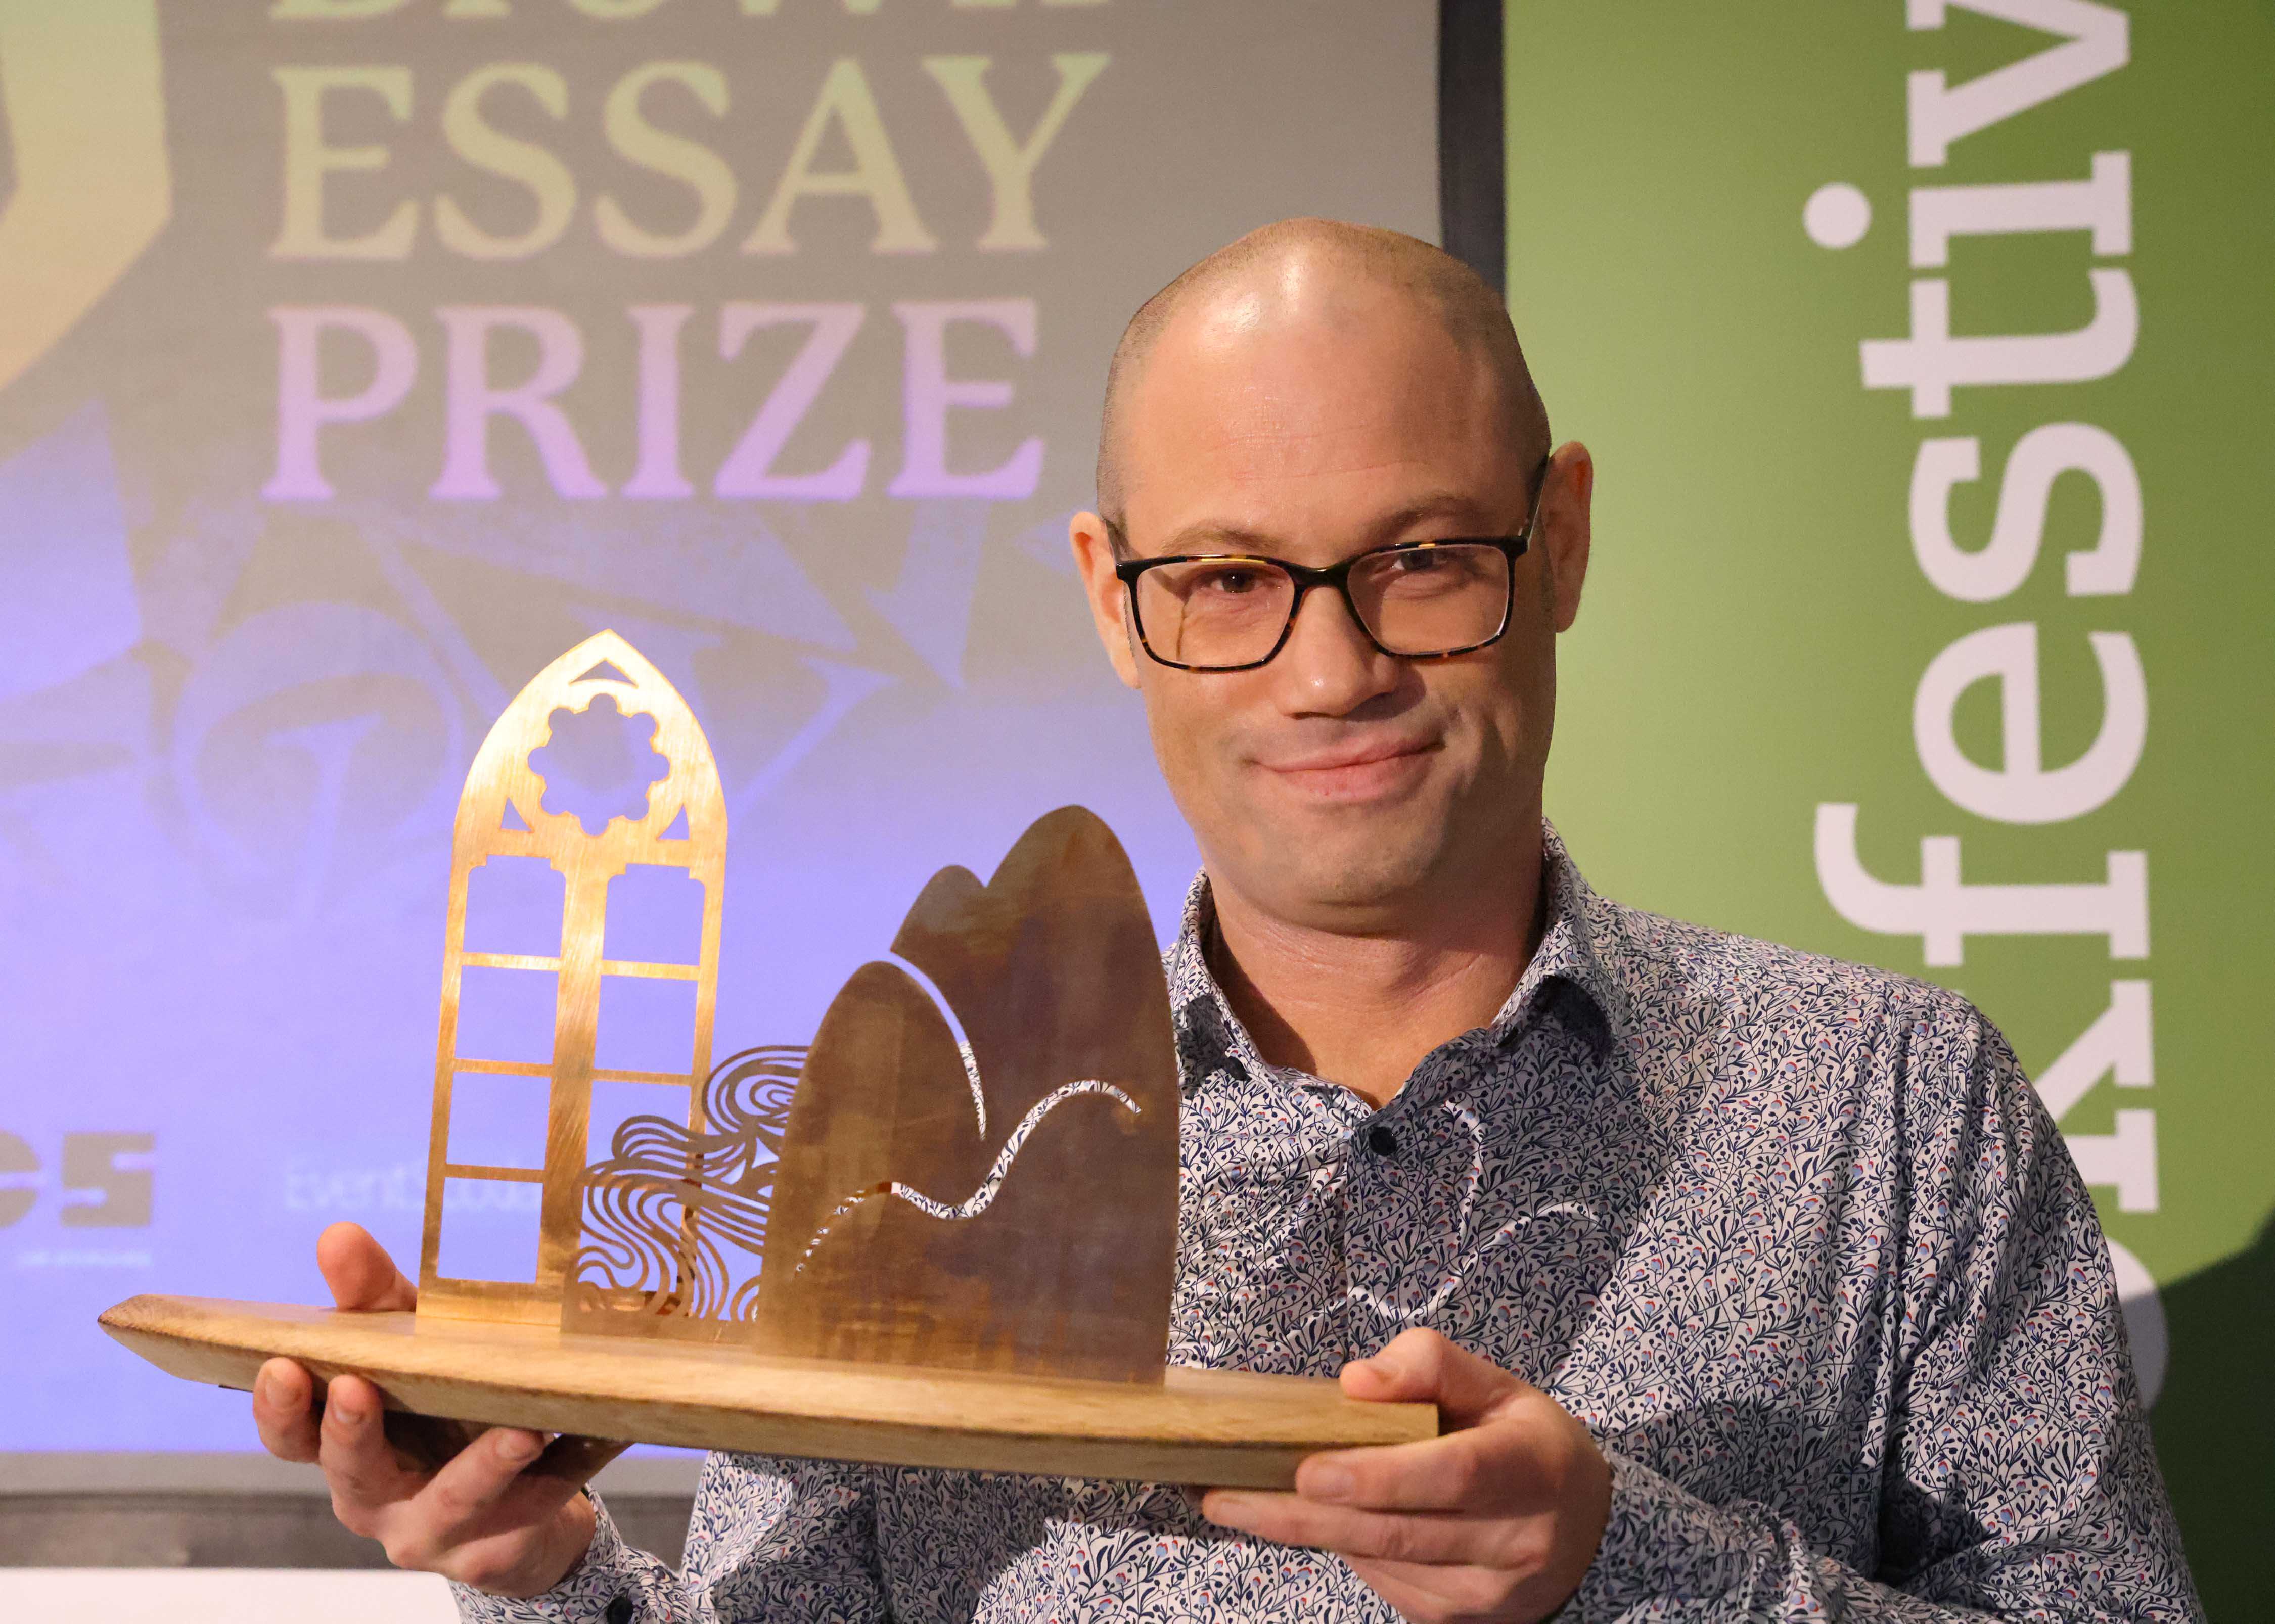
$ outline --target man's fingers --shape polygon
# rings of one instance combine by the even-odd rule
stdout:
[[[306,1371],[295,1363],[282,1358],[266,1361],[256,1376],[252,1396],[253,1415],[263,1446],[271,1454],[284,1460],[304,1463],[315,1462],[319,1454],[319,1424],[312,1405],[313,1382]]]
[[[1492,1512],[1502,1515],[1516,1509],[1528,1475],[1527,1438],[1521,1431],[1501,1425],[1456,1431],[1434,1439],[1326,1453],[1307,1457],[1298,1468],[1295,1484],[1297,1493],[1315,1502],[1382,1511]]]
[[[1422,1623],[1505,1617],[1512,1605],[1521,1605],[1525,1584],[1506,1570],[1469,1565],[1435,1566],[1363,1558],[1351,1560],[1352,1568],[1364,1582],[1406,1619]]]
[[[373,1536],[375,1514],[389,1505],[412,1497],[426,1480],[403,1469],[384,1433],[381,1395],[367,1380],[345,1375],[335,1378],[329,1386],[320,1434],[319,1460],[333,1494],[336,1513],[351,1530]]]
[[[384,1431],[404,1469],[426,1477],[440,1470],[445,1464],[489,1429],[480,1424],[392,1410],[383,1413]]]
[[[416,1287],[402,1274],[383,1248],[359,1225],[344,1221],[330,1225],[317,1240],[318,1264],[339,1308],[360,1311],[408,1311],[415,1307]]]
[[[516,1428],[491,1428],[444,1466],[421,1491],[415,1508],[418,1522],[441,1537],[441,1544],[456,1544],[479,1533],[499,1508],[510,1501],[512,1522],[540,1522],[578,1492],[579,1483],[556,1477],[525,1475],[545,1452],[550,1440],[543,1434]]]
[[[1485,1564],[1496,1559],[1498,1537],[1507,1525],[1499,1519],[1440,1513],[1387,1513],[1349,1507],[1322,1505],[1299,1495],[1245,1491],[1212,1491],[1204,1500],[1203,1512],[1212,1521],[1281,1545],[1317,1548],[1349,1557],[1425,1564]]]
[[[525,1471],[526,1476],[554,1477],[565,1481],[573,1488],[581,1486],[631,1446],[628,1442],[565,1434],[556,1437],[535,1462]]]
[[[1340,1377],[1346,1395],[1366,1401],[1431,1401],[1439,1405],[1444,1421],[1451,1427],[1470,1427],[1488,1417],[1496,1407],[1529,1390],[1526,1385],[1491,1363],[1458,1347],[1437,1332],[1419,1328],[1404,1331],[1375,1356],[1344,1364]]]

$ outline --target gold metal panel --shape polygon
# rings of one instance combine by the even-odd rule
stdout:
[[[701,1130],[701,1084],[710,1069],[727,821],[715,763],[698,722],[669,682],[616,633],[606,630],[567,652],[533,679],[494,725],[479,751],[459,804],[454,831],[418,1311],[440,1318],[556,1320],[579,1240],[592,1083],[596,1076],[687,1085],[690,1132]],[[549,1077],[535,1277],[532,1282],[471,1281],[443,1277],[438,1271],[445,1179],[464,1176],[525,1182],[528,1174],[448,1164],[455,1072],[539,1074]],[[654,749],[668,762],[666,775],[652,786],[643,816],[613,818],[599,834],[587,834],[573,812],[546,810],[543,783],[529,759],[548,740],[556,712],[582,713],[608,695],[621,714],[654,719]],[[659,976],[695,981],[692,1067],[687,1074],[596,1070],[593,1061],[603,975]],[[635,862],[679,869],[705,887],[697,964],[642,965],[602,961],[608,882]],[[563,877],[564,898],[557,956],[473,954],[464,948],[470,874],[500,855],[542,858]],[[553,972],[558,977],[550,1063],[510,1056],[457,1057],[462,972],[469,966]]]
[[[1073,806],[1039,820],[1014,847],[987,886],[960,867],[941,871],[917,899],[893,947],[934,983],[963,1024],[975,1066],[967,1073],[954,1035],[931,996],[905,970],[879,962],[857,971],[823,1019],[798,1088],[782,1157],[753,1340],[766,1354],[1120,1381],[1162,1379],[1175,1246],[1179,1092],[1167,987],[1148,911],[1125,854],[1104,822]]]

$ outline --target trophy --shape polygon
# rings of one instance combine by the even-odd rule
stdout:
[[[619,636],[602,631],[540,671],[492,727],[471,769],[455,823],[417,1311],[374,1313],[144,1294],[101,1316],[114,1339],[181,1378],[246,1390],[269,1356],[372,1380],[390,1411],[390,1437],[429,1455],[492,1424],[601,1439],[933,1467],[1284,1489],[1308,1453],[1436,1436],[1434,1406],[1348,1401],[1334,1381],[1166,1364],[1176,1239],[1179,1082],[1167,984],[1139,885],[1114,834],[1082,807],[1060,808],[1028,828],[986,884],[963,867],[943,869],[919,893],[883,959],[853,971],[808,1046],[712,1054],[727,824],[718,772],[699,723],[670,684]],[[611,817],[595,835],[571,811],[550,810],[533,762],[562,717],[603,703],[650,721],[665,768],[639,815]],[[518,863],[559,877],[561,925],[551,955],[475,950],[468,945],[469,889],[487,865]],[[656,980],[692,984],[684,1070],[599,1065],[614,993]],[[535,1256],[480,1272],[453,1252],[450,1227],[486,1194],[522,1200],[537,1196]],[[554,997],[550,1053],[489,1053],[462,1020],[472,986],[544,995]],[[611,889],[661,879],[700,899],[682,946],[621,941],[609,926]],[[465,1149],[468,1102],[499,1091],[524,1106],[525,1141]],[[595,1084],[652,1103],[593,1140]],[[589,1473],[614,1448],[555,1446],[563,1469]]]

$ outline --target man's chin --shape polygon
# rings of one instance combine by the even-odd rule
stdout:
[[[1349,827],[1288,831],[1257,854],[1261,870],[1273,875],[1272,886],[1288,918],[1352,923],[1351,916],[1402,914],[1427,889],[1438,854],[1435,848],[1415,842],[1410,824],[1396,829],[1376,830]]]
[[[1241,889],[1274,897],[1273,907],[1286,918],[1343,922],[1372,913],[1401,914],[1428,891],[1444,859],[1454,818],[1442,782],[1432,775],[1383,788],[1381,794],[1324,797],[1288,786],[1280,776],[1257,769],[1258,775],[1215,808],[1231,841],[1203,841],[1223,859],[1238,853]]]

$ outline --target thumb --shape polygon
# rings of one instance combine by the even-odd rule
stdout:
[[[317,1240],[317,1262],[338,1308],[359,1311],[409,1311],[416,1306],[416,1288],[404,1277],[384,1249],[360,1225],[343,1221],[329,1227]]]
[[[1344,1364],[1340,1381],[1347,1397],[1369,1401],[1435,1402],[1448,1429],[1476,1426],[1501,1405],[1528,1391],[1527,1384],[1481,1357],[1461,1348],[1436,1331],[1417,1328],[1402,1333],[1375,1356]]]

